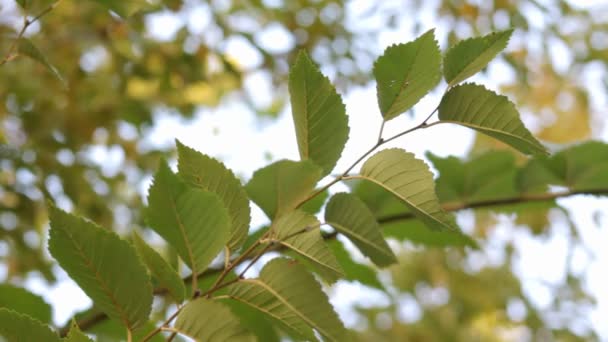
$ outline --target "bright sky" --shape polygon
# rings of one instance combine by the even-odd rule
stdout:
[[[268,164],[267,153],[271,153],[273,161],[284,158],[298,160],[298,155],[293,126],[289,110],[284,111],[277,121],[261,122],[250,109],[236,98],[227,98],[219,108],[211,110],[200,110],[192,121],[185,121],[175,114],[159,111],[155,118],[156,126],[149,131],[143,145],[173,146],[175,138],[204,153],[219,158],[245,180],[249,179],[254,170]],[[597,296],[598,306],[588,315],[604,338],[608,338],[608,327],[605,323],[608,312],[608,277],[605,271],[608,267],[608,250],[603,245],[608,239],[608,218],[606,211],[608,200],[587,196],[576,196],[558,202],[570,211],[583,240],[595,256],[590,256],[581,250],[576,250],[572,261],[585,279],[588,290]],[[496,244],[503,244],[515,235],[518,248],[515,270],[523,279],[524,289],[535,304],[542,308],[547,307],[552,295],[546,286],[564,281],[564,267],[567,245],[567,229],[562,218],[557,217],[553,236],[549,241],[532,237],[526,230],[514,229],[512,221],[504,217],[494,233]],[[377,106],[375,85],[353,89],[344,95],[350,126],[350,139],[336,170],[343,170],[363,152],[375,143],[381,119]],[[471,147],[473,135],[467,128],[439,125],[426,130],[416,132],[387,145],[404,148],[422,158],[427,150],[442,156],[454,155],[463,157]],[[87,308],[91,302],[58,266],[61,281],[49,288],[38,277],[28,281],[27,286],[53,304],[55,321],[61,325],[76,311]],[[196,5],[177,16],[166,13],[149,17],[148,24],[152,35],[160,40],[169,39],[184,23],[193,32],[202,32],[209,19],[204,6]],[[341,282],[329,292],[342,318],[351,326],[355,323],[350,309],[352,302],[364,305],[382,303],[382,295],[358,285]],[[386,137],[418,123],[438,104],[438,93],[424,98],[417,106],[415,118],[404,115],[390,122],[385,129]],[[376,40],[378,55],[386,45],[412,40],[411,21],[402,21],[396,29],[383,32]],[[472,79],[495,90],[497,84],[510,78],[509,70],[498,60],[491,64],[488,78],[478,77]],[[245,82],[248,89],[264,97],[272,91],[267,74],[251,74]],[[229,44],[227,49],[247,63],[255,63],[256,57],[243,42],[236,41]],[[501,260],[490,245],[481,251],[472,253],[471,258],[482,261],[479,266]],[[120,156],[111,163],[111,152],[98,149],[92,155],[98,162],[118,168],[122,162]],[[403,319],[414,319],[418,313],[412,298],[404,297]],[[424,23],[423,31],[437,25],[431,10],[420,13]],[[254,226],[264,223],[266,219],[260,209],[254,208],[253,216]],[[351,14],[364,10],[364,1],[352,1],[350,8]],[[468,213],[458,215],[459,221],[466,229]],[[608,142],[608,129],[598,133],[598,137]],[[602,212],[599,226],[592,219],[597,212]],[[146,194],[149,179],[141,184],[140,191]],[[285,33],[271,30],[267,33],[272,38]],[[440,25],[435,32],[439,36],[447,35]],[[331,66],[324,66],[324,73],[332,74]],[[573,322],[573,329],[579,329],[580,324]],[[337,185],[334,190],[344,189]]]

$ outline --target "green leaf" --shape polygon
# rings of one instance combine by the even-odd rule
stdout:
[[[220,252],[226,244],[230,236],[230,221],[228,213],[221,200],[213,193],[189,187],[178,178],[169,168],[164,161],[160,166],[149,192],[148,201],[149,205],[146,211],[149,225],[161,236],[173,246],[182,259],[190,268],[195,277],[206,269],[210,263]]]
[[[341,154],[348,137],[349,130],[345,107],[340,96],[327,77],[322,74],[318,68],[305,52],[301,51],[298,55],[289,75],[289,89],[292,110],[300,156],[304,160],[311,160],[323,169],[322,175],[327,175],[333,170]]]
[[[608,188],[608,179],[606,176],[608,173],[608,144],[597,141],[591,141],[570,147],[559,152],[550,157],[539,156],[531,160],[521,171],[518,179],[520,187],[527,192],[531,192],[540,188],[543,189],[548,185],[556,185],[565,186],[574,191],[581,191]]]
[[[179,314],[174,327],[179,333],[201,342],[221,342],[228,341],[232,342],[249,341],[255,341],[254,336],[249,332],[243,328],[236,316],[223,304],[207,299],[199,298],[187,304]]]
[[[125,341],[126,333],[124,327],[114,320],[103,320],[92,326],[87,329],[87,333],[93,335],[96,341],[97,342],[106,342]],[[132,335],[132,341],[141,341],[148,333],[157,327],[150,321],[148,321],[135,331]],[[94,307],[83,312],[76,314],[75,318],[79,321],[94,319],[100,311]],[[151,342],[164,342],[165,340],[162,335],[157,334],[148,341]]]
[[[459,83],[483,69],[493,58],[506,47],[513,31],[513,29],[503,31],[495,32],[482,37],[471,38],[462,41],[449,49],[446,54],[443,62],[444,68],[444,75],[449,87]]]
[[[339,193],[334,195],[326,206],[325,215],[325,221],[338,231],[346,236],[358,247],[361,252],[372,260],[377,265],[381,267],[387,266],[396,262],[396,257],[382,236],[380,228],[373,214],[361,200],[355,196],[347,193]]]
[[[0,340],[5,340],[11,342],[19,342],[42,341],[46,342],[61,341],[58,335],[47,326],[36,320],[26,315],[4,308],[0,308]]]
[[[310,200],[306,202],[301,206],[298,208],[303,211],[314,215],[318,213],[329,196],[329,194],[327,190],[324,191],[320,193]]]
[[[278,321],[308,340],[316,341],[317,340],[311,328],[319,332],[328,341],[342,341],[345,333],[345,328],[330,304],[327,296],[322,290],[320,285],[306,269],[295,261],[284,258],[278,258],[272,260],[265,265],[257,279],[245,279],[229,287],[229,296],[251,306]]]
[[[267,317],[258,313],[257,310],[246,304],[227,298],[229,299],[223,300],[220,302],[227,305],[230,309],[237,317],[242,326],[256,336],[258,342],[280,342],[281,338],[277,329]]]
[[[217,160],[202,154],[184,145],[177,141],[178,157],[178,165],[179,175],[188,183],[194,186],[213,193],[219,197],[228,211],[231,223],[230,228],[230,238],[228,245],[231,250],[236,250],[242,245],[247,236],[250,220],[250,212],[249,201],[247,194],[240,181],[224,164]]]
[[[0,308],[5,308],[28,315],[29,316],[44,323],[50,323],[52,316],[51,306],[44,301],[41,297],[30,292],[20,287],[14,286],[10,284],[0,284]]]
[[[63,341],[66,342],[93,342],[93,340],[91,339],[85,334],[80,330],[76,322],[76,321],[73,320],[71,324],[70,329],[66,337]]]
[[[56,68],[56,67],[51,64],[43,53],[29,40],[25,38],[21,37],[18,43],[18,53],[26,56],[30,58],[39,63],[45,67],[61,82],[64,87],[67,87],[67,83],[65,80]]]
[[[321,177],[321,169],[310,161],[304,161],[296,162],[288,160],[281,160],[256,171],[250,181],[246,186],[246,190],[249,196],[266,214],[269,218],[274,219],[292,210],[312,192],[314,187]]]
[[[377,277],[377,271],[371,267],[354,261],[349,253],[340,241],[334,239],[327,242],[329,247],[344,271],[346,280],[353,281],[357,281],[364,285],[384,291],[386,291],[385,287],[382,284]]]
[[[462,161],[455,157],[441,158],[430,153],[426,155],[440,173],[436,181],[436,191],[441,203],[449,202],[453,204],[464,204],[478,201],[495,200],[514,197],[519,195],[516,185],[517,169],[514,155],[508,151],[492,151],[467,161]]]
[[[330,283],[334,282],[343,276],[343,272],[334,256],[324,242],[320,232],[320,223],[315,216],[306,213],[300,210],[296,210],[287,214],[276,220],[271,228],[272,233],[270,238],[290,249],[314,264],[315,268],[322,277]]]
[[[137,251],[148,268],[161,287],[167,288],[172,297],[180,304],[185,298],[185,289],[184,282],[175,270],[152,248],[134,231],[132,238],[133,243]]]
[[[349,177],[368,180],[382,187],[400,199],[411,209],[415,216],[431,228],[444,229],[457,229],[452,216],[443,211],[436,196],[433,175],[425,163],[417,158],[413,154],[397,148],[393,148],[378,152],[364,163],[361,170],[361,175]]]
[[[393,45],[387,48],[382,56],[377,59],[373,71],[377,84],[377,93],[380,110],[385,121],[390,120],[411,108],[431,90],[437,85],[441,78],[441,54],[434,36],[434,30],[429,30],[414,41],[404,44]]]
[[[93,0],[124,18],[126,18],[132,15],[147,5],[146,0]]]
[[[532,135],[524,126],[514,105],[507,97],[498,95],[482,86],[469,83],[451,88],[443,97],[439,106],[439,119],[445,121],[469,127],[501,141],[526,154],[547,154],[546,150]]]
[[[121,323],[132,331],[147,321],[150,312],[153,297],[150,279],[134,248],[127,241],[123,240],[114,233],[104,229],[91,222],[65,212],[55,207],[50,207],[50,228],[49,250],[52,256],[58,261],[60,265],[104,313]]]
[[[381,226],[385,235],[402,241],[406,240],[416,244],[428,247],[439,247],[462,246],[467,246],[475,249],[479,249],[477,242],[467,235],[458,230],[431,230],[419,221],[411,220],[403,220],[382,224]]]

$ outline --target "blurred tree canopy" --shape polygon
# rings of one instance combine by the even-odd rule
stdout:
[[[0,143],[0,279],[9,284],[23,284],[29,277],[41,275],[50,284],[56,281],[44,238],[48,227],[45,197],[106,227],[122,231],[145,226],[138,209],[144,205],[138,189],[143,178],[155,171],[160,156],[173,156],[169,151],[141,143],[155,125],[159,111],[171,111],[189,119],[200,109],[219,106],[229,97],[247,103],[262,121],[277,117],[287,104],[286,78],[289,66],[300,49],[308,50],[343,92],[370,81],[372,63],[380,48],[377,37],[383,32],[405,27],[416,34],[436,25],[446,34],[440,43],[446,47],[463,38],[512,27],[517,30],[503,58],[501,91],[511,97],[522,111],[525,123],[542,141],[558,150],[567,144],[600,138],[605,120],[605,107],[608,90],[606,71],[608,56],[608,6],[582,8],[569,1],[500,0],[486,1],[363,1],[247,0],[237,1],[163,0],[99,1],[0,0]],[[586,291],[578,274],[568,268],[565,281],[552,291],[551,316],[530,302],[514,269],[517,247],[513,238],[495,244],[495,233],[504,218],[498,210],[475,209],[471,235],[503,256],[498,263],[476,268],[474,259],[488,259],[486,254],[455,249],[420,249],[407,242],[397,249],[401,263],[369,281],[384,289],[387,305],[357,308],[357,320],[363,322],[362,340],[463,341],[474,340],[494,341],[530,339],[568,341],[598,339],[591,324],[584,319],[593,303],[593,295]],[[569,250],[585,247],[566,210],[551,201],[507,212],[512,225],[548,240],[554,233],[552,217],[568,222]],[[244,82],[255,74],[272,80],[270,101],[260,101]],[[470,163],[488,151],[507,147],[479,136],[471,152]],[[98,150],[121,161],[118,170],[104,168],[104,162],[91,157]],[[410,305],[419,311],[405,320],[399,312]],[[39,56],[15,40],[25,40],[33,45]],[[391,203],[377,212],[397,214]],[[23,26],[39,14],[44,14],[23,31]],[[524,164],[506,151],[513,165]]]

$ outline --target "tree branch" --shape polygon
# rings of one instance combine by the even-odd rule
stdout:
[[[529,203],[534,202],[543,202],[576,195],[608,195],[608,188],[598,188],[598,189],[563,191],[551,193],[533,194],[526,194],[513,197],[467,202],[451,202],[442,204],[443,209],[450,212],[468,209],[473,209],[486,208],[503,205]],[[380,224],[404,220],[412,219],[415,217],[411,212],[381,217],[377,218]]]
[[[523,195],[512,197],[469,202],[452,202],[442,204],[443,210],[451,212],[469,209],[475,209],[488,208],[505,205],[519,204],[548,201],[578,195],[608,195],[608,188],[598,188],[596,189],[565,191],[551,193],[533,194]],[[85,331],[102,322],[109,318],[103,313],[97,313],[92,316],[78,321],[77,323],[81,330]],[[416,217],[410,212],[387,216],[379,217],[378,222],[382,224],[413,219]],[[215,275],[219,273],[223,273],[225,269],[208,269],[197,276],[201,278]],[[163,296],[168,293],[168,289],[164,288],[158,288],[154,290],[154,295]],[[335,239],[338,233],[323,234],[325,240]],[[69,329],[69,324],[60,330],[60,336],[65,337]],[[278,244],[274,248],[270,248],[265,252],[280,250],[284,248]],[[191,281],[192,276],[183,278],[184,282]],[[245,257],[241,262],[246,261]]]

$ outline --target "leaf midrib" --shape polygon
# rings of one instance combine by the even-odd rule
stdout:
[[[353,179],[361,179],[370,181],[382,187],[393,194],[397,197],[423,214],[427,217],[438,223],[442,226],[450,230],[453,230],[453,228],[445,223],[439,220],[425,211],[421,209],[416,205],[415,205],[405,198],[380,182],[374,179],[367,176],[361,175],[353,175],[355,176],[344,177],[344,180]]]
[[[97,269],[91,261],[86,255],[83,250],[77,242],[77,241],[73,236],[68,230],[62,229],[66,234],[69,239],[73,244],[78,253],[81,257],[86,267],[94,273],[96,279],[99,283],[104,291],[111,301],[119,313],[123,322],[127,328],[132,331],[133,327],[129,321],[128,316],[111,291],[109,286],[108,286],[100,275]]]
[[[358,240],[375,249],[382,254],[388,257],[394,258],[391,254],[385,252],[383,248],[372,241],[360,235],[353,230],[350,230],[344,226],[340,224],[334,222],[328,221],[327,224],[337,227],[339,227],[338,231],[342,230],[346,232],[351,235],[355,236]],[[348,234],[343,232],[344,235]]]
[[[451,120],[447,120],[441,119],[440,121],[445,123],[449,123],[461,125],[474,129],[484,131],[488,131],[494,133],[506,135],[519,141],[524,143],[530,147],[533,147],[533,149],[538,151],[542,151],[543,155],[548,153],[544,150],[545,149],[540,147],[533,141],[528,140],[517,135],[515,135],[507,131],[497,129],[483,126],[483,127],[478,125],[466,122]]]
[[[333,271],[340,275],[344,274],[343,273],[342,271],[338,270],[333,267],[322,262],[319,259],[315,258],[308,253],[307,253],[296,247],[287,241],[293,239],[294,241],[298,237],[296,236],[290,239],[283,241],[278,242],[283,245],[288,248],[289,248],[310,259],[316,263]]]
[[[258,279],[250,279],[246,280],[243,280],[243,282],[250,283],[261,286],[273,295],[278,299],[292,311],[294,312],[303,320],[310,326],[314,327],[316,329],[324,336],[332,336],[326,331],[320,327],[314,322],[309,319],[309,318],[294,307],[281,295],[266,283]],[[260,307],[257,304],[256,307]]]
[[[176,198],[171,193],[170,198],[171,208],[175,215],[179,230],[183,240],[191,262],[192,269],[193,279],[195,279],[197,275],[197,269],[196,260],[194,259],[194,255],[190,244],[189,243],[188,237],[186,234],[185,227],[181,219],[180,214],[176,206]],[[182,197],[185,192],[181,194]]]

